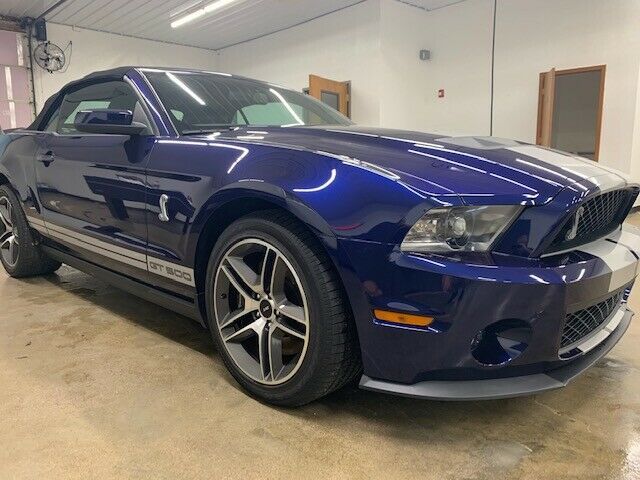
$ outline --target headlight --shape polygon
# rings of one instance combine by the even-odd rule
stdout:
[[[401,251],[426,252],[474,251],[483,252],[489,250],[497,238],[511,223],[522,210],[521,206],[475,206],[467,207],[436,208],[428,211],[410,230],[401,244]]]

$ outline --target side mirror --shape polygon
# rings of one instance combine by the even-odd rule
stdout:
[[[103,134],[132,135],[139,135],[148,129],[143,123],[133,121],[133,114],[130,110],[110,109],[94,109],[92,110],[84,110],[77,113],[74,120],[74,126],[78,131],[86,133]]]

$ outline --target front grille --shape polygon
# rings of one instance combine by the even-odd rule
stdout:
[[[577,342],[586,337],[600,327],[620,304],[628,289],[623,289],[605,300],[599,303],[567,315],[566,317],[561,340],[561,348],[564,348]]]
[[[614,230],[623,222],[638,192],[630,189],[622,189],[607,192],[592,198],[581,204],[577,210],[567,220],[554,239],[547,251],[551,252],[568,249],[592,241],[605,235]]]

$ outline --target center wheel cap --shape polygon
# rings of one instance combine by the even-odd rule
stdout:
[[[267,300],[262,300],[259,305],[259,310],[261,315],[265,318],[271,318],[273,315],[273,307],[269,301]]]

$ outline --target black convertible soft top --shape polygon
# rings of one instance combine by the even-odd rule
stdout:
[[[129,66],[123,66],[115,68],[91,73],[77,80],[68,83],[58,92],[46,100],[40,112],[29,127],[26,128],[29,130],[37,130],[43,120],[45,114],[49,111],[49,107],[57,101],[61,93],[69,88],[91,80],[99,79],[110,80],[122,80],[126,74],[137,67]]]

